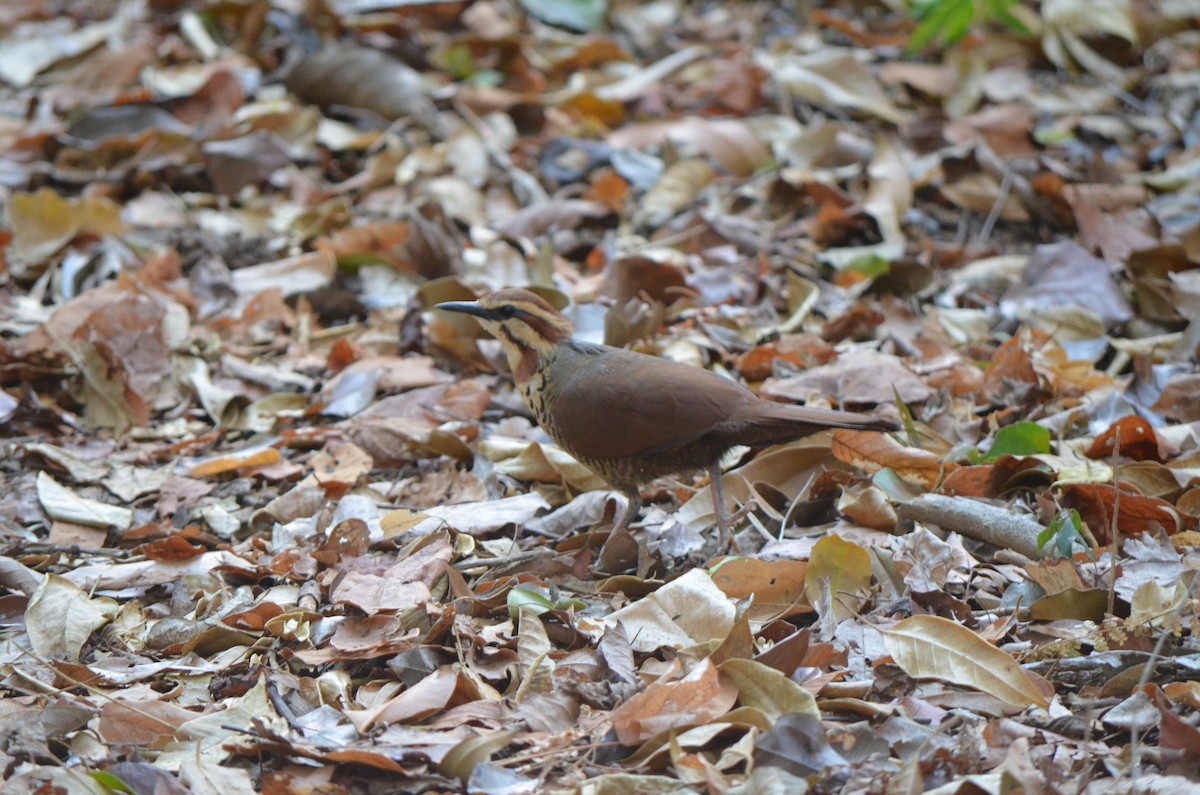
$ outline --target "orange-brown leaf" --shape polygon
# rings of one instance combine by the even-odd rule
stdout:
[[[1062,506],[1076,509],[1101,545],[1110,543],[1113,512],[1117,509],[1117,525],[1121,536],[1138,536],[1161,525],[1171,535],[1184,527],[1181,518],[1177,510],[1164,500],[1144,496],[1122,490],[1118,508],[1115,487],[1107,484],[1070,484],[1063,488],[1061,498]]]
[[[1119,439],[1119,454],[1139,461],[1151,460],[1162,463],[1164,459],[1160,450],[1159,440],[1152,426],[1145,419],[1135,416],[1127,416],[1118,420],[1097,437],[1086,452],[1087,456],[1094,459],[1105,458],[1112,456]]]
[[[938,456],[926,451],[902,446],[888,435],[867,431],[839,430],[834,433],[831,451],[838,460],[872,474],[884,468],[890,468],[906,481],[931,489],[935,486],[944,468],[948,470],[955,466],[941,460]]]

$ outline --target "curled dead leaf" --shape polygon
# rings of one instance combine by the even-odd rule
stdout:
[[[892,469],[904,480],[928,489],[934,488],[943,474],[956,468],[955,464],[943,461],[933,453],[913,448],[903,447],[889,435],[868,431],[837,430],[833,436],[832,453],[838,460],[866,472],[873,473],[886,468]]]

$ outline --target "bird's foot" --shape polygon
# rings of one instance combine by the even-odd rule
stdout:
[[[643,502],[639,491],[622,491],[626,499],[626,503],[619,515],[614,517],[612,533],[614,535],[627,528],[638,518]]]
[[[723,509],[717,513],[718,540],[716,555],[720,556],[731,554],[740,556],[741,552],[732,531],[748,511],[748,506],[742,506],[730,517],[725,517]]]

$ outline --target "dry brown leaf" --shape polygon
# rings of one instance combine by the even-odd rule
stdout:
[[[812,368],[797,376],[769,379],[761,386],[760,395],[776,399],[807,402],[814,394],[837,400],[851,406],[875,406],[893,401],[897,393],[908,404],[921,404],[935,393],[896,357],[865,350],[856,350],[841,355],[831,363]]]
[[[802,561],[780,560],[766,561],[749,558],[732,558],[722,562],[712,574],[713,583],[727,596],[733,599],[754,598],[749,612],[753,620],[760,621],[787,618],[796,614],[810,612],[811,607],[804,603],[805,576],[808,564]]]
[[[657,183],[643,197],[634,218],[640,225],[654,227],[660,226],[696,202],[704,189],[712,182],[716,175],[707,161],[701,158],[692,158],[679,161],[667,169]]]
[[[739,176],[749,176],[770,161],[770,151],[744,122],[734,119],[711,119],[687,117],[668,121],[658,121],[625,126],[609,135],[606,141],[614,148],[644,149],[668,140],[708,157],[729,173]]]
[[[367,710],[346,710],[346,716],[360,732],[365,732],[378,725],[385,724],[403,724],[415,722],[448,708],[473,700],[470,686],[459,673],[449,666],[443,666],[422,679],[416,684],[393,698]]]
[[[278,462],[282,459],[279,450],[271,448],[253,450],[241,455],[224,456],[209,460],[193,466],[189,473],[190,476],[196,478],[217,476],[251,467],[267,466]]]
[[[728,711],[738,698],[738,688],[721,677],[716,667],[706,659],[697,664],[691,672],[679,678],[665,677],[655,682],[613,711],[611,718],[618,741],[627,746],[638,745],[665,731],[713,721]]]
[[[159,748],[172,740],[184,738],[177,730],[182,724],[196,717],[195,713],[167,701],[155,700],[119,701],[105,702],[101,708],[97,732],[108,742]]]
[[[1183,374],[1170,379],[1152,409],[1180,422],[1192,422],[1200,420],[1200,375],[1192,374]]]
[[[374,465],[373,459],[362,449],[350,442],[332,442],[312,457],[309,461],[312,476],[331,498],[337,499],[354,488],[361,478],[367,475]]]
[[[301,60],[286,78],[288,89],[307,102],[323,106],[339,105],[369,110],[389,120],[411,117],[431,132],[440,132],[441,124],[432,101],[427,94],[420,74],[379,50],[348,43],[331,43]]]
[[[1118,502],[1115,487],[1105,484],[1070,484],[1063,487],[1060,500],[1063,506],[1076,509],[1101,546],[1111,543],[1112,537],[1111,531],[1114,508],[1117,508],[1117,527],[1122,537],[1139,536],[1160,527],[1172,534],[1184,528],[1184,522],[1179,512],[1168,502],[1123,491]]]
[[[1118,443],[1120,454],[1138,461],[1151,460],[1161,462],[1166,460],[1160,449],[1161,444],[1152,426],[1143,417],[1129,416],[1120,419],[1096,438],[1086,452],[1089,458],[1106,458],[1112,456]]]

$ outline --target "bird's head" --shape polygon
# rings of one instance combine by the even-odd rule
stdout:
[[[473,315],[486,330],[500,341],[518,383],[527,380],[536,368],[539,358],[548,354],[558,345],[570,337],[573,331],[571,323],[542,298],[525,289],[511,288],[491,293],[473,302],[446,302],[435,305],[439,309]]]

